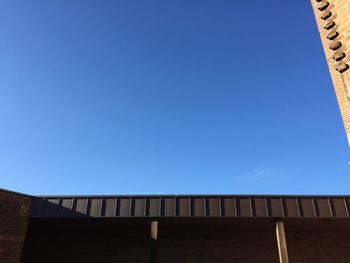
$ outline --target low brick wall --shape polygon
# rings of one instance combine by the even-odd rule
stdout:
[[[31,197],[9,192],[0,190],[0,263],[16,263],[20,262],[21,255],[24,241],[28,224],[28,214],[31,201]]]

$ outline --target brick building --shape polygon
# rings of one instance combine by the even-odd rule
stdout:
[[[157,262],[164,263],[187,262],[195,263],[238,262],[313,262],[330,263],[350,262],[350,219],[349,214],[350,196],[250,196],[212,195],[172,196],[168,195],[146,196],[58,196],[36,197],[0,190],[0,262],[22,263],[73,262]]]
[[[350,142],[350,72],[349,68],[350,64],[350,0],[311,0],[312,5],[316,19],[321,38],[332,79],[340,110],[345,128],[349,144]]]

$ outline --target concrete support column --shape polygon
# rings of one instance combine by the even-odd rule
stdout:
[[[278,219],[277,221],[276,219],[276,236],[278,248],[280,263],[289,263],[288,253],[287,248],[286,238],[285,233],[284,224],[282,220]]]
[[[150,239],[150,246],[149,263],[156,263],[157,259],[157,245],[158,227],[158,221],[154,220],[151,221]]]

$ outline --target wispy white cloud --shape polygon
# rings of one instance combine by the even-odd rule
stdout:
[[[238,180],[245,183],[256,183],[267,179],[272,176],[271,170],[267,168],[264,164],[258,164],[257,166],[243,174],[235,178]]]

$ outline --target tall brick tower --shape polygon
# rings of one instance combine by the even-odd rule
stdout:
[[[311,0],[312,5],[322,42],[332,79],[342,117],[346,132],[349,144],[350,144],[350,64],[350,0]]]

